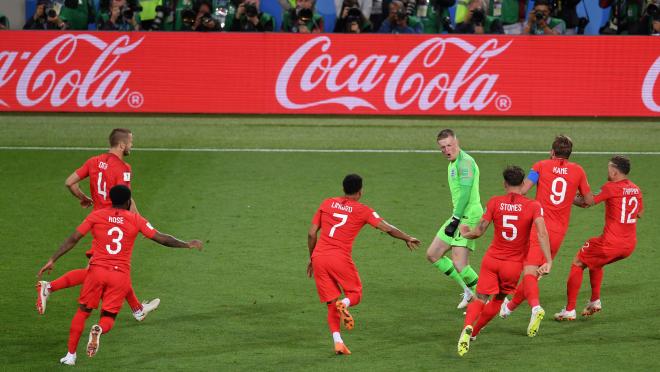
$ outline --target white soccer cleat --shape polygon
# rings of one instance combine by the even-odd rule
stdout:
[[[44,314],[46,309],[46,305],[50,292],[48,288],[50,282],[44,281],[38,281],[36,288],[38,295],[36,305],[39,314]]]
[[[575,309],[570,311],[567,311],[564,307],[559,313],[555,313],[553,318],[557,321],[572,321],[576,320],[576,313]]]
[[[508,307],[509,299],[505,297],[505,298],[500,308],[499,316],[503,319],[505,319],[509,316],[510,316],[512,312]]]
[[[63,364],[72,366],[75,365],[76,361],[76,354],[74,353],[72,354],[68,352],[67,353],[64,357],[60,359],[60,363]]]
[[[585,308],[580,315],[585,316],[590,316],[602,310],[602,305],[600,299],[596,299],[598,300],[588,302],[587,306]]]
[[[545,315],[544,309],[539,306],[533,309],[530,320],[527,330],[527,335],[530,337],[535,337],[538,333],[540,326],[540,324],[543,319]]]
[[[474,296],[472,292],[468,289],[467,289],[461,294],[462,298],[461,302],[458,304],[457,309],[462,309],[467,307],[469,303],[473,298]]]
[[[134,310],[133,315],[136,320],[140,322],[144,320],[146,318],[147,314],[159,307],[160,302],[160,298],[156,298],[150,301],[146,301],[142,302],[142,310],[135,311]]]
[[[87,356],[92,357],[97,353],[100,346],[100,337],[102,333],[102,328],[96,324],[91,327],[89,336],[89,340],[87,346]]]

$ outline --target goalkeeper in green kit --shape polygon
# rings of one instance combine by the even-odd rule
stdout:
[[[466,307],[472,298],[478,279],[478,273],[469,265],[468,258],[469,252],[474,250],[476,241],[466,239],[460,235],[459,224],[465,224],[472,228],[477,225],[483,213],[479,192],[479,169],[474,159],[465,152],[460,149],[458,140],[452,129],[444,129],[438,134],[437,143],[444,156],[449,160],[448,173],[448,180],[452,198],[453,210],[451,217],[443,224],[437,233],[427,251],[427,259],[443,273],[457,282],[463,288],[462,301],[458,304],[459,309]],[[451,249],[451,259],[444,254]]]

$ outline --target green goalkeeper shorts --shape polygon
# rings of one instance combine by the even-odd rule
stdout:
[[[465,238],[461,235],[458,227],[453,238],[446,235],[444,231],[447,226],[451,223],[452,219],[453,218],[449,218],[440,228],[436,235],[443,241],[450,246],[467,247],[471,252],[476,248],[476,244],[475,240],[470,240]],[[464,224],[470,226],[470,228],[474,228],[479,223],[480,217],[476,218],[463,218],[460,220],[460,224]]]

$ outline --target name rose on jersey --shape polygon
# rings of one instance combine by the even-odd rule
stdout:
[[[399,111],[415,104],[423,112],[442,104],[446,111],[467,110],[481,111],[490,105],[498,94],[493,90],[500,74],[483,71],[489,60],[505,52],[513,41],[508,41],[503,45],[496,39],[490,39],[477,47],[465,40],[453,37],[444,38],[436,37],[423,41],[403,56],[397,55],[372,54],[360,60],[357,55],[334,56],[329,52],[333,42],[329,36],[320,36],[305,43],[292,54],[281,68],[276,85],[276,96],[279,103],[287,109],[301,109],[330,104],[340,104],[351,110],[360,107],[376,110],[380,104],[354,95],[361,93],[368,93],[376,89],[382,89],[383,104],[391,110]],[[449,73],[444,58],[449,48],[456,48],[465,53],[465,60],[455,73]],[[295,97],[307,97],[312,91],[314,96],[325,96],[329,98],[297,103]]]

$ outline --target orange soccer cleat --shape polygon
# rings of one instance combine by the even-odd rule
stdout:
[[[92,358],[98,351],[100,344],[100,337],[102,333],[102,328],[98,325],[93,325],[90,330],[89,339],[87,346],[87,355]]]
[[[334,344],[335,354],[338,355],[350,355],[351,353],[344,343],[337,342]]]
[[[339,311],[340,315],[340,320],[345,329],[350,330],[354,329],[354,323],[355,325],[354,319],[350,313],[349,312],[347,307],[342,301],[338,300],[337,300],[335,304],[338,311]]]

